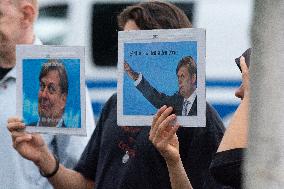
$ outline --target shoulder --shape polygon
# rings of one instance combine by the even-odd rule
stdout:
[[[236,148],[238,149],[233,149],[216,153],[211,163],[210,167],[210,171],[214,178],[220,183],[238,188],[240,187],[241,183],[242,171],[242,167],[244,159],[244,155],[245,149],[241,148]]]
[[[104,105],[102,109],[101,114],[99,120],[99,125],[102,121],[103,122],[107,119],[111,118],[112,120],[116,120],[117,102],[117,95],[116,93],[112,95],[107,101]]]
[[[114,93],[107,101],[104,106],[103,108],[103,112],[108,111],[111,109],[116,108],[117,106],[117,93]]]
[[[217,111],[207,102],[206,103],[206,127],[207,127],[214,130],[215,129],[219,130],[220,132],[224,133],[225,129],[224,125]]]

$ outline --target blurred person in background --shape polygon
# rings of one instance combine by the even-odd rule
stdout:
[[[39,189],[52,188],[50,184],[40,174],[35,166],[31,162],[26,160],[13,151],[11,137],[6,127],[8,118],[16,114],[16,51],[15,53],[16,44],[30,44],[41,45],[41,41],[35,36],[33,29],[34,22],[35,22],[38,15],[38,4],[37,0],[1,0],[0,3],[0,103],[0,138],[1,142],[0,149],[1,154],[0,159],[1,170],[0,171],[0,178],[1,188],[10,189]],[[44,135],[44,140],[51,150],[66,167],[73,167],[83,150],[83,146],[85,146],[88,140],[87,138],[64,136],[60,136]],[[90,130],[94,130],[94,120],[89,97],[87,99],[87,126]]]

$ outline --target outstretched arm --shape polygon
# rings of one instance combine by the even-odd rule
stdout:
[[[46,175],[52,173],[56,168],[56,160],[53,154],[49,151],[47,146],[42,138],[40,134],[31,134],[24,131],[25,127],[20,118],[8,118],[8,124],[7,128],[11,133],[13,143],[13,147],[17,150],[19,154],[25,158],[34,162],[41,172]],[[68,169],[61,165],[60,165],[58,170],[55,175],[49,178],[49,182],[57,189],[77,189],[84,188],[89,189],[94,188],[94,181],[89,180],[85,178],[79,173],[75,171]]]
[[[149,139],[165,159],[168,169],[172,189],[193,189],[188,178],[179,154],[179,145],[178,138],[176,132],[180,126],[173,124],[176,118],[176,115],[172,114],[173,108],[164,106],[159,109],[156,115],[153,120],[150,132]]]

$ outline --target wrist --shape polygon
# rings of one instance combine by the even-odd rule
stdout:
[[[40,160],[37,165],[39,169],[40,174],[44,177],[48,177],[47,178],[54,176],[57,172],[59,168],[59,161],[57,157],[53,154],[48,152],[47,154],[42,155]]]
[[[176,157],[176,158],[167,159],[165,158],[166,163],[168,167],[176,167],[182,165],[182,161],[181,161],[180,157]]]
[[[134,73],[134,80],[136,81],[139,77],[139,73],[135,72]]]

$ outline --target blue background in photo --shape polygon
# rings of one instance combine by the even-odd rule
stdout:
[[[181,41],[179,42],[164,42],[142,43],[124,43],[124,57],[126,61],[134,71],[141,72],[151,85],[159,91],[168,95],[172,95],[178,91],[178,83],[176,73],[176,68],[181,58],[185,56],[192,56],[197,64],[197,41]],[[125,71],[124,75],[123,92],[123,115],[151,115],[155,114],[157,110],[142,94],[135,86],[133,80],[129,78],[128,74]],[[161,55],[162,51],[167,52],[167,55]],[[151,52],[156,52],[156,55],[151,55]],[[173,51],[176,52],[174,55]],[[160,52],[160,55],[157,53]]]
[[[22,74],[23,82],[23,118],[25,123],[32,123],[37,122],[39,117],[38,114],[38,102],[39,80],[39,76],[42,64],[46,63],[49,59],[23,59],[23,70]],[[69,86],[67,100],[65,110],[63,117],[65,123],[67,127],[74,128],[81,128],[81,119],[80,96],[80,59],[60,59],[64,65],[67,72]]]

